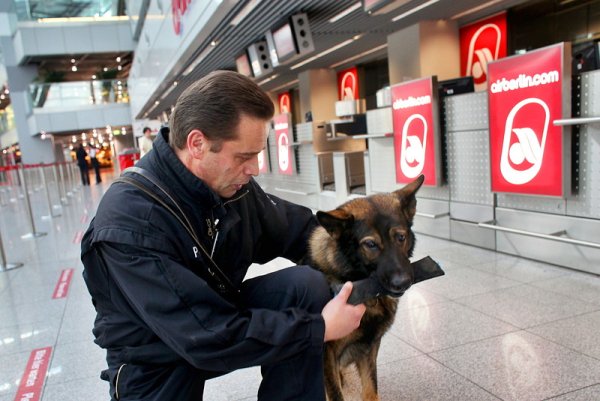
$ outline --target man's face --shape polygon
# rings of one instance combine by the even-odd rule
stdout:
[[[230,198],[244,185],[248,183],[252,176],[257,176],[259,171],[258,162],[258,154],[264,149],[268,132],[267,121],[242,114],[237,129],[237,135],[236,139],[222,142],[222,146],[219,152],[205,151],[197,167],[197,175],[214,191],[223,198]],[[214,145],[214,141],[208,141],[208,146]]]

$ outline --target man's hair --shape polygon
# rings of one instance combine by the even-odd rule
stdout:
[[[144,127],[143,130],[144,135],[147,131],[150,131],[151,133],[151,128],[147,127]]]
[[[237,129],[242,114],[252,117],[267,120],[271,119],[274,113],[273,103],[266,93],[255,83],[251,79],[233,71],[214,71],[199,80],[186,89],[178,99],[169,121],[170,130],[169,139],[170,146],[175,149],[185,149],[188,134],[195,129],[199,129],[210,141],[215,141],[217,146],[211,147],[211,151],[218,152],[223,141],[236,139]]]

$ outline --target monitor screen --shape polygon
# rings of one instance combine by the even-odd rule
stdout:
[[[572,75],[594,70],[600,68],[600,56],[599,51],[600,41],[598,42],[590,41],[572,45]]]
[[[243,75],[250,77],[252,76],[251,66],[250,65],[248,57],[246,52],[236,58],[236,62],[237,72]]]
[[[272,32],[273,38],[274,43],[277,54],[279,60],[282,60],[296,54],[296,48],[293,34],[292,29],[290,23],[283,24],[283,26]]]
[[[466,93],[474,92],[474,81],[472,76],[467,76],[454,79],[446,80],[438,82],[439,93],[441,97],[456,95]]]

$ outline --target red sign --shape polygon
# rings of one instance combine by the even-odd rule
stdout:
[[[570,72],[564,62],[568,44],[561,43],[524,54],[500,60],[489,65],[489,92],[491,177],[492,191],[553,196],[564,196],[569,183],[567,171],[570,166],[569,143],[570,138],[563,134],[563,128],[553,125],[553,121],[571,113],[569,106],[563,106],[563,93],[570,93]]]
[[[289,92],[285,92],[278,95],[279,112],[282,113],[290,113],[292,112],[291,107],[291,99],[290,94]]]
[[[440,171],[441,166],[440,157],[437,91],[432,90],[438,85],[435,77],[429,77],[398,84],[391,87],[396,173],[396,183],[407,183],[412,181],[421,174],[425,175],[424,185],[435,186],[440,185]]]
[[[66,269],[62,270],[61,274],[54,290],[52,298],[53,299],[65,298],[67,296],[74,269],[70,268],[71,269]]]
[[[291,125],[290,118],[290,114],[284,113],[273,117],[277,148],[278,162],[279,173],[287,175],[293,175],[293,157],[291,144],[292,142],[292,135],[290,129]]]
[[[46,347],[44,348],[36,349],[32,351],[19,385],[14,401],[38,401],[41,396],[43,384],[46,376],[52,351],[52,347]]]
[[[506,12],[494,16],[465,26],[460,29],[461,72],[464,76],[473,76],[476,90],[482,90],[486,89],[487,82],[488,64],[493,61],[506,57],[507,53],[507,29]]]
[[[171,0],[172,9],[172,13],[173,27],[177,36],[181,33],[181,20],[182,16],[186,13],[188,6],[193,0]]]
[[[358,71],[356,67],[353,67],[346,70],[342,71],[337,74],[338,84],[338,90],[339,100],[354,100],[359,99]]]

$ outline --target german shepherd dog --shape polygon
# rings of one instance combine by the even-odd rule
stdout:
[[[311,235],[309,242],[309,252],[310,264],[324,273],[332,284],[365,279],[369,277],[375,278],[387,294],[365,303],[367,307],[359,328],[347,337],[326,343],[324,355],[326,393],[329,401],[343,401],[342,388],[343,384],[342,369],[355,362],[362,385],[362,400],[367,401],[378,401],[376,360],[382,338],[394,321],[399,298],[414,282],[414,273],[410,261],[415,243],[415,237],[411,229],[416,209],[415,194],[422,184],[425,177],[420,176],[416,180],[395,192],[378,194],[352,200],[329,212],[317,211],[317,219],[321,225]]]

